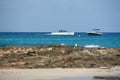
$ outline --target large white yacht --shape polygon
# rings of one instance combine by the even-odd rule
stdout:
[[[65,30],[60,30],[56,32],[51,32],[51,35],[74,35],[74,32],[69,32]]]
[[[100,32],[100,29],[94,29],[90,32],[87,32],[88,35],[93,36],[91,35],[95,35],[98,36],[96,35],[100,36],[104,33]]]

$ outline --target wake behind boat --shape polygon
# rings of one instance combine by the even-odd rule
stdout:
[[[60,30],[56,32],[51,32],[51,35],[74,35],[74,32],[69,32],[65,30]]]
[[[100,29],[94,29],[90,32],[87,32],[88,35],[93,36],[101,36],[102,34],[102,32],[100,32]]]

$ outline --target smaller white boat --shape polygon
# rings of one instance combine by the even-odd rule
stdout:
[[[65,30],[60,30],[56,32],[51,32],[51,35],[74,35],[74,32],[69,32]]]
[[[100,36],[104,33],[100,32],[100,29],[93,29],[91,32],[87,32],[88,35],[93,36],[91,35],[95,36],[93,35]]]

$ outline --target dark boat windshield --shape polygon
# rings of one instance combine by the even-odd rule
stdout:
[[[94,32],[100,32],[100,29],[93,29]]]
[[[59,32],[68,32],[65,30],[59,30]]]

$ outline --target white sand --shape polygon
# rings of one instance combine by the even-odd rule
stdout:
[[[0,80],[58,80],[62,78],[79,77],[86,77],[101,76],[120,76],[120,69],[112,68],[114,69],[108,69],[92,68],[79,68],[71,69],[73,68],[64,69],[60,68],[56,68],[54,69],[0,69]]]

